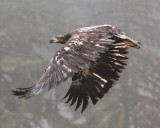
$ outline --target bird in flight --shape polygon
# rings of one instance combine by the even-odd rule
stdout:
[[[70,103],[70,107],[71,106],[76,103],[76,111],[81,105],[82,107],[81,113],[87,108],[90,99],[94,105],[96,104],[99,99],[103,98],[104,94],[107,93],[114,83],[119,79],[119,75],[122,70],[125,67],[127,58],[126,55],[128,52],[128,46],[138,49],[141,46],[140,43],[131,38],[118,28],[112,25],[101,25],[99,26],[95,26],[79,28],[67,34],[63,35],[59,35],[55,37],[51,38],[50,43],[59,43],[63,45],[54,55],[50,61],[48,66],[40,79],[35,85],[27,88],[17,88],[16,90],[12,90],[13,94],[21,98],[29,98],[40,93],[44,88],[48,87],[49,91],[53,86],[57,86],[59,85],[70,77],[72,77],[72,82],[68,91],[64,97],[64,99],[67,98],[66,103]]]

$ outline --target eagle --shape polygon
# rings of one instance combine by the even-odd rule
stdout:
[[[63,99],[66,99],[66,103],[70,103],[70,106],[76,104],[75,111],[82,105],[81,113],[87,108],[90,100],[95,106],[99,99],[103,98],[104,96],[120,77],[119,75],[125,67],[127,58],[126,54],[128,53],[128,47],[132,47],[138,49],[141,47],[141,43],[135,40],[130,37],[124,32],[118,28],[112,25],[104,25],[95,26],[79,28],[67,34],[63,35],[59,35],[55,37],[51,38],[50,43],[59,43],[63,45],[54,55],[50,61],[48,66],[41,77],[39,81],[33,86],[25,88],[19,88],[12,90],[13,94],[21,98],[25,98],[27,99],[42,92],[47,86],[49,91],[53,86],[57,86],[68,79],[70,77],[72,77],[72,82],[67,93],[66,94]]]

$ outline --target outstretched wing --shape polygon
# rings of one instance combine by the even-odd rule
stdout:
[[[63,98],[68,98],[66,102],[66,103],[70,102],[71,103],[70,105],[77,103],[75,111],[76,110],[82,105],[82,112],[87,108],[88,104],[89,97],[94,105],[97,103],[98,99],[101,99],[104,95],[104,94],[108,92],[108,91],[112,86],[119,78],[119,74],[126,64],[125,61],[128,58],[124,55],[128,53],[127,50],[128,49],[125,43],[116,42],[111,45],[107,45],[108,50],[104,52],[106,53],[100,53],[100,58],[99,58],[94,62],[92,62],[90,66],[87,68],[82,69],[77,73],[73,76],[72,81],[73,81],[65,97]],[[82,104],[83,102],[83,106]]]
[[[51,60],[49,64],[49,65],[36,85],[33,86],[28,88],[18,88],[12,92],[14,93],[12,94],[19,96],[19,98],[30,98],[30,97],[39,93],[48,85],[48,88],[51,89],[54,85],[58,85],[62,82],[73,76],[74,74],[87,67],[88,67],[99,58],[101,57],[101,53],[105,53],[108,49],[108,46],[111,46],[114,42],[115,41],[109,38],[113,38],[111,37],[113,36],[107,33],[96,33],[92,32],[94,33],[82,33],[74,34],[67,42],[64,47],[63,47],[58,51],[56,53]]]

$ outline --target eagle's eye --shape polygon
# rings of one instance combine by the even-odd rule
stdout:
[[[55,37],[54,37],[50,39],[50,43],[58,43],[59,41],[60,40]]]
[[[50,43],[56,43],[65,44],[67,41],[71,36],[68,34],[64,35],[59,35],[50,39]]]
[[[54,44],[55,43],[58,43],[59,41],[60,40],[55,37],[53,39]]]

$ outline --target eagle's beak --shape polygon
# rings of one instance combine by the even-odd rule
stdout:
[[[57,43],[59,40],[56,38],[54,37],[50,39],[49,43]]]

